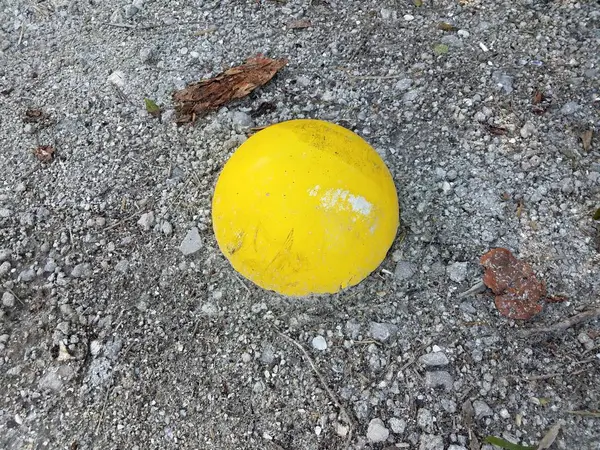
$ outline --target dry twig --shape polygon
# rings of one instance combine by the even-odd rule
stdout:
[[[565,330],[573,326],[578,324],[595,318],[600,316],[600,306],[596,307],[588,310],[571,317],[565,320],[556,323],[548,327],[544,327],[534,328],[522,331],[522,336],[528,336],[533,334],[544,333],[549,333],[561,331]]]
[[[310,356],[304,347],[298,342],[289,336],[282,332],[278,331],[279,334],[298,348],[302,353],[304,357],[308,362],[318,379],[332,401],[342,414],[350,427],[348,433],[347,443],[349,444],[351,440],[353,429],[355,426],[355,422],[353,418],[339,400],[333,391],[328,386],[326,382]]]

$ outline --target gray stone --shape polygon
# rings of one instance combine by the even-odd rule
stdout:
[[[58,391],[63,387],[63,382],[57,372],[57,369],[51,369],[42,376],[38,382],[39,389],[48,390]]]
[[[65,335],[68,335],[70,330],[70,325],[68,321],[62,321],[64,322],[61,322],[57,325],[56,329]]]
[[[345,326],[346,330],[346,335],[352,339],[356,340],[358,338],[360,331],[361,326],[360,323],[353,319],[348,321],[347,321]]]
[[[9,261],[6,261],[1,264],[0,265],[0,277],[5,275],[9,273],[11,269],[11,265]]]
[[[165,236],[169,236],[172,234],[173,230],[173,228],[171,224],[167,221],[163,221],[161,224],[161,231]]]
[[[458,176],[458,174],[456,170],[452,169],[448,171],[446,175],[446,179],[451,182],[456,180]]]
[[[462,48],[463,47],[463,43],[461,39],[457,36],[452,34],[448,34],[448,35],[443,36],[441,40],[441,43],[448,45],[450,47],[458,48]]]
[[[2,296],[2,305],[8,308],[10,308],[14,307],[15,303],[15,298],[13,294],[9,292],[5,292]]]
[[[496,86],[497,90],[503,91],[505,94],[509,94],[513,92],[513,78],[505,73],[499,70],[493,72],[492,79]]]
[[[396,325],[376,322],[371,322],[369,331],[372,338],[376,340],[381,342],[385,342],[394,336],[397,332],[398,327]]]
[[[417,413],[417,425],[424,431],[428,432],[432,432],[434,427],[433,416],[430,410],[425,408],[420,408]]]
[[[453,281],[458,283],[462,283],[466,279],[467,273],[467,262],[456,262],[449,265],[447,269],[448,277]]]
[[[140,10],[136,5],[130,4],[132,5],[128,5],[125,10],[125,17],[127,18],[131,18],[137,14]]]
[[[475,400],[473,403],[473,408],[475,413],[475,417],[476,419],[480,419],[485,417],[489,417],[493,415],[493,411],[491,409],[486,403],[481,400]]]
[[[251,117],[247,113],[239,111],[235,111],[231,113],[231,118],[233,125],[242,128],[247,128],[252,126],[253,122]]]
[[[91,265],[88,263],[81,263],[76,265],[73,269],[71,273],[71,276],[75,278],[86,278],[92,275]]]
[[[460,445],[452,444],[448,447],[448,449],[446,450],[467,450],[466,448]]]
[[[34,279],[36,275],[36,271],[33,269],[24,269],[19,275],[19,279],[24,282],[28,282],[33,280]]]
[[[155,57],[155,51],[153,47],[145,47],[140,49],[139,54],[140,60],[144,63],[149,63],[153,61]]]
[[[49,258],[46,263],[43,270],[47,273],[52,273],[56,269],[57,265],[53,258]]]
[[[412,79],[408,78],[406,78],[399,80],[395,85],[395,89],[402,91],[404,91],[410,88],[411,87],[413,83]]]
[[[400,281],[404,281],[409,279],[413,277],[417,271],[417,265],[409,261],[399,261],[396,266],[394,274],[396,279]]]
[[[418,89],[414,89],[414,90],[409,91],[403,95],[403,101],[409,103],[414,101],[418,98],[419,94],[419,90]]]
[[[11,257],[11,251],[8,249],[0,249],[0,262],[3,262],[9,260]]]
[[[432,371],[430,372],[426,372],[425,377],[425,383],[427,387],[434,388],[443,387],[447,391],[451,391],[453,387],[453,379],[450,373],[446,371]]]
[[[202,243],[198,228],[193,226],[188,232],[179,246],[179,250],[186,256],[197,252],[202,248]]]
[[[313,338],[311,342],[313,348],[322,351],[327,349],[327,343],[324,337],[319,335]]]
[[[576,102],[572,101],[567,103],[560,109],[561,114],[565,115],[569,115],[573,114],[582,108],[581,107],[577,102]]]
[[[124,259],[120,261],[115,265],[115,270],[124,274],[127,273],[127,272],[129,268],[129,262],[125,259]]]
[[[274,349],[272,345],[269,344],[264,347],[260,357],[261,362],[267,365],[272,365],[275,359],[275,354]]]
[[[594,344],[594,340],[590,338],[590,337],[587,332],[583,331],[577,336],[579,342],[585,347],[585,349],[589,351],[593,349],[595,345]]]
[[[428,434],[423,434],[420,438],[419,450],[444,450],[444,445],[443,438],[440,436]]]
[[[528,121],[521,127],[520,132],[521,137],[525,138],[529,138],[530,137],[536,132],[536,128],[534,124],[533,123]]]
[[[8,218],[12,215],[12,211],[10,209],[6,208],[0,208],[0,218]]]
[[[405,432],[406,426],[406,420],[395,417],[393,417],[388,420],[388,423],[393,433],[397,434],[401,434]]]
[[[151,211],[141,215],[141,216],[137,223],[144,231],[149,231],[152,227],[154,223],[154,215],[153,211]]]
[[[449,364],[449,361],[446,355],[442,352],[432,352],[434,353],[429,353],[421,356],[419,359],[422,364],[426,366],[444,366]]]
[[[385,442],[389,436],[389,430],[385,426],[382,420],[378,418],[372,419],[369,423],[367,433],[367,439],[372,443]]]
[[[202,313],[208,316],[215,316],[218,312],[218,308],[216,304],[209,302],[207,302],[202,305],[201,309]]]
[[[380,13],[382,19],[385,20],[396,20],[397,18],[397,12],[395,9],[389,8],[381,8]]]

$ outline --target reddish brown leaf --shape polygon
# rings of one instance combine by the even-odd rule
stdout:
[[[584,132],[580,135],[582,142],[583,149],[587,152],[589,152],[591,147],[592,139],[593,135],[593,131],[594,130],[590,129]]]
[[[504,248],[498,248],[488,251],[480,260],[485,270],[483,280],[484,284],[496,294],[495,303],[496,307],[502,315],[514,319],[528,319],[542,311],[542,305],[538,302],[546,296],[546,287],[544,282],[537,279],[530,266],[514,257],[510,251]]]
[[[25,117],[23,119],[24,122],[29,123],[37,122],[43,119],[45,116],[44,112],[40,109],[27,109],[25,113]]]
[[[303,19],[299,19],[301,20],[295,20],[288,23],[287,26],[288,29],[305,29],[311,27],[311,23],[309,20]]]
[[[188,85],[187,87],[174,93],[173,97],[176,104],[177,123],[195,122],[196,117],[201,115],[212,109],[222,106],[233,100],[245,97],[255,89],[267,83],[282,68],[287,64],[287,60],[283,59],[274,60],[260,55],[249,59],[242,65],[229,69],[213,78]]]
[[[536,105],[541,103],[543,99],[543,95],[541,91],[537,90],[534,95],[532,102],[533,105]]]
[[[39,146],[34,150],[34,154],[40,161],[45,162],[49,162],[53,159],[55,150],[54,147],[50,146]]]
[[[532,111],[536,114],[540,115],[546,112],[550,107],[552,99],[548,96],[543,93],[542,91],[536,90],[532,99]]]

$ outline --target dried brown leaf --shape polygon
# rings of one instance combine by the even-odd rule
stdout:
[[[248,59],[244,64],[227,70],[213,78],[194,83],[181,90],[175,92],[173,96],[178,123],[194,122],[196,118],[210,110],[224,105],[233,100],[245,97],[254,90],[270,81],[277,72],[287,64],[287,59],[271,59],[260,55]]]
[[[27,109],[25,112],[25,117],[23,118],[23,122],[28,123],[34,123],[39,121],[46,117],[45,113],[40,109],[36,109],[30,108],[32,109]]]
[[[541,91],[537,90],[534,95],[532,102],[533,105],[536,105],[541,103],[543,99],[543,94]]]
[[[546,450],[550,448],[556,439],[561,428],[561,424],[557,423],[548,430],[548,431],[539,443],[536,450]]]
[[[43,162],[49,162],[53,159],[55,150],[54,147],[50,146],[39,146],[34,150],[34,154],[38,159],[39,160]]]
[[[591,146],[593,134],[593,130],[589,129],[582,133],[581,136],[582,144],[584,151],[589,152]]]
[[[458,29],[457,27],[449,23],[445,22],[440,22],[437,24],[437,28],[443,31],[450,32],[457,31]]]
[[[291,30],[294,29],[304,29],[308,28],[312,25],[310,21],[305,19],[298,19],[300,20],[295,20],[290,22],[287,24],[287,28]]]
[[[503,135],[507,134],[508,131],[507,128],[499,126],[487,125],[486,127],[489,133],[496,135]]]
[[[483,255],[480,261],[485,270],[483,280],[484,284],[496,294],[495,305],[501,314],[509,318],[527,320],[542,311],[540,300],[546,296],[546,287],[544,282],[537,279],[530,266],[514,257],[508,249],[502,248],[496,248]]]

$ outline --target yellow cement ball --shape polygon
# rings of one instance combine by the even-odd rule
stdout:
[[[360,282],[380,265],[395,238],[399,222],[399,210],[397,194],[390,172],[375,150],[356,134],[338,125],[318,120],[291,120],[270,126],[252,136],[236,150],[223,169],[217,182],[212,204],[213,227],[219,247],[234,268],[245,277],[263,288],[291,296],[332,293]]]

